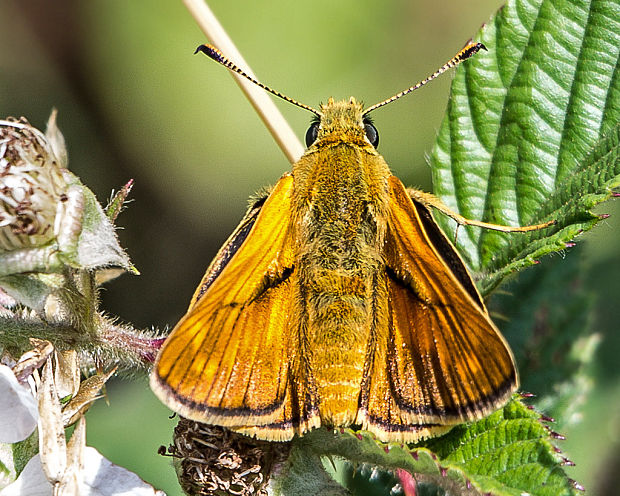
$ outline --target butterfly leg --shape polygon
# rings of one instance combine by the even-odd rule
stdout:
[[[557,223],[553,220],[547,222],[533,225],[523,226],[506,226],[468,219],[453,211],[438,198],[432,194],[417,190],[409,187],[407,191],[412,200],[421,204],[427,207],[436,209],[453,219],[460,225],[469,225],[504,232],[528,232],[543,229]]]

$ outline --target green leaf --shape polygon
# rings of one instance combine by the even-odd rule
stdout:
[[[553,433],[541,420],[540,415],[523,404],[518,398],[514,398],[505,407],[477,423],[460,425],[442,437],[432,439],[413,448],[395,444],[380,444],[367,432],[356,433],[346,429],[338,434],[326,429],[319,429],[294,440],[290,458],[280,474],[277,485],[281,495],[294,496],[341,494],[325,478],[325,472],[317,461],[319,457],[341,457],[354,464],[368,464],[387,471],[406,470],[419,482],[439,487],[449,494],[470,495],[489,493],[493,495],[521,495],[525,491],[533,495],[552,495],[556,496],[577,494],[572,481],[566,477],[561,465],[567,463],[553,444]]]
[[[475,424],[458,426],[441,438],[432,439],[426,443],[445,463],[459,467],[471,478],[471,482],[483,492],[494,494],[522,494],[524,491],[533,495],[556,496],[578,494],[573,482],[566,475],[561,465],[568,463],[559,453],[553,443],[554,434],[541,420],[540,415],[515,398],[502,409]]]
[[[435,192],[447,204],[465,217],[505,225],[529,225],[553,219],[558,223],[552,227],[526,234],[506,234],[469,227],[458,231],[457,244],[471,270],[483,275],[478,285],[485,295],[510,273],[533,263],[542,255],[562,249],[581,232],[591,228],[599,218],[589,212],[593,206],[610,197],[612,188],[619,184],[620,167],[618,144],[620,101],[619,53],[620,49],[620,3],[608,0],[509,1],[477,37],[489,50],[466,62],[453,81],[451,97],[431,159]],[[441,218],[442,227],[454,233],[455,227]]]
[[[585,274],[580,247],[571,250],[566,258],[557,257],[548,260],[535,270],[525,272],[518,279],[507,286],[507,291],[496,295],[489,306],[492,314],[501,316],[503,333],[513,348],[520,375],[522,389],[536,394],[535,404],[537,408],[556,419],[555,429],[564,429],[578,420],[580,411],[591,388],[593,359],[600,337],[591,331],[593,299],[584,287],[582,280]]]

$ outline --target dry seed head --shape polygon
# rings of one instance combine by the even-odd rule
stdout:
[[[289,447],[288,443],[272,443],[260,441],[235,433],[223,427],[207,425],[181,418],[174,432],[174,444],[168,448],[168,453],[176,458],[177,474],[182,488],[190,495],[225,495],[254,496],[267,495],[267,484],[274,469],[286,459]]]

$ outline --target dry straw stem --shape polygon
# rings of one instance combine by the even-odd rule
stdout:
[[[291,163],[295,163],[301,156],[304,150],[303,146],[272,100],[263,90],[236,74],[231,73],[242,90],[267,127],[281,149]],[[228,35],[204,0],[184,0],[185,5],[211,43],[219,49],[231,60],[248,74],[255,78],[253,73]]]

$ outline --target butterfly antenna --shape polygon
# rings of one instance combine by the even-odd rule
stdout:
[[[481,43],[468,43],[465,47],[458,52],[455,56],[431,75],[414,85],[398,93],[393,96],[370,107],[364,111],[363,115],[365,115],[400,98],[405,95],[414,91],[423,86],[451,68],[456,66],[472,56],[482,49],[486,51],[488,49]]]
[[[265,85],[246,73],[222,54],[220,50],[209,44],[204,44],[199,46],[198,46],[194,53],[202,52],[203,53],[215,61],[250,81],[266,91],[290,103],[313,113],[319,117],[323,116],[319,111],[309,106],[299,102]]]

